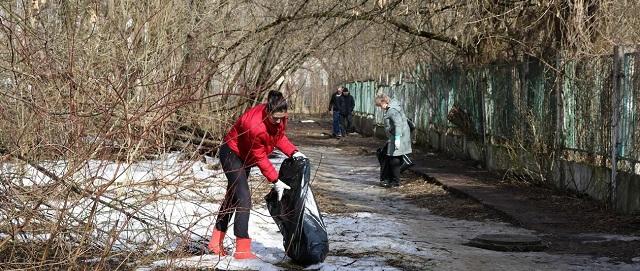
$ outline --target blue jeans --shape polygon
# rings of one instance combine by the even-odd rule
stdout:
[[[339,112],[335,111],[333,113],[333,134],[337,136],[341,136],[342,135],[341,122],[341,116]]]

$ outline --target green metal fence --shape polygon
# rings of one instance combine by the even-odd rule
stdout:
[[[611,79],[613,62],[611,57],[598,57],[600,58],[585,59],[567,62],[564,69],[565,73],[563,80],[563,123],[564,147],[568,149],[588,152],[601,155],[607,155],[610,143],[611,107]]]
[[[636,68],[640,66],[640,54],[625,54],[623,70],[624,74],[622,87],[621,108],[621,126],[618,141],[620,143],[618,151],[619,155],[625,158],[630,158],[636,160],[640,160],[640,123],[638,123],[640,115],[640,72],[636,72]]]
[[[423,131],[434,130],[442,132],[454,126],[447,119],[447,114],[455,104],[466,111],[471,119],[475,132],[484,136],[492,143],[508,141],[528,146],[533,143],[551,146],[559,138],[564,150],[606,157],[610,152],[612,113],[620,113],[620,120],[617,150],[619,158],[630,161],[635,165],[640,158],[640,128],[638,122],[640,99],[640,73],[636,72],[640,59],[637,53],[624,54],[622,82],[618,112],[611,109],[613,56],[606,56],[558,62],[560,73],[538,61],[487,66],[472,68],[439,68],[421,65],[409,76],[404,75],[386,82],[367,81],[346,84],[356,100],[356,114],[374,119],[381,125],[382,113],[374,107],[374,98],[377,92],[385,92],[404,105],[407,115],[415,120],[417,127]],[[558,81],[557,74],[562,74]]]

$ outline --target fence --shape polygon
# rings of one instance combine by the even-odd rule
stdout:
[[[355,115],[373,120],[378,125],[382,124],[382,112],[374,107],[375,93],[383,92],[402,103],[408,116],[413,118],[419,131],[426,132],[448,133],[460,128],[448,121],[447,116],[454,106],[463,110],[470,121],[472,130],[483,146],[510,145],[535,153],[557,153],[564,159],[612,169],[611,178],[615,180],[617,171],[639,174],[640,170],[640,126],[638,122],[640,99],[640,73],[635,69],[640,63],[640,54],[633,52],[624,54],[621,47],[618,54],[580,59],[562,60],[546,65],[537,60],[470,68],[439,68],[431,66],[418,66],[415,71],[384,82],[371,81],[346,84],[356,99]],[[611,181],[610,198],[615,198],[616,182]]]

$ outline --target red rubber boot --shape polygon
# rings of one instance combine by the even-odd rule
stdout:
[[[225,234],[225,232],[220,231],[216,229],[215,228],[211,239],[208,245],[209,250],[214,254],[222,256],[226,256],[227,255],[225,249],[224,251],[223,241]]]
[[[257,258],[256,255],[251,252],[251,239],[249,238],[237,238],[236,241],[236,249],[234,255],[235,259],[253,259]]]

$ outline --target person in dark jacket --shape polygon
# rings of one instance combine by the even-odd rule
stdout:
[[[384,128],[388,139],[385,147],[386,155],[381,171],[381,185],[384,187],[390,187],[399,186],[400,177],[402,162],[402,156],[412,152],[411,143],[411,136],[407,118],[404,111],[399,102],[393,100],[385,94],[378,94],[375,98],[375,104],[384,111]]]
[[[208,246],[211,252],[225,257],[226,253],[223,246],[223,240],[231,218],[235,212],[234,225],[234,233],[236,237],[236,247],[234,255],[235,259],[251,259],[257,257],[251,251],[251,240],[248,234],[248,227],[251,204],[251,198],[248,180],[251,167],[257,166],[265,177],[274,187],[280,200],[285,189],[291,188],[278,179],[278,173],[267,157],[276,147],[289,157],[306,157],[289,140],[285,134],[287,123],[287,114],[288,104],[282,93],[277,91],[270,91],[266,103],[251,108],[241,115],[224,138],[224,143],[219,150],[219,158],[228,182],[225,198],[220,207],[213,234]]]
[[[342,96],[343,88],[339,87],[335,93],[331,97],[329,104],[329,112],[332,117],[332,136],[337,138],[341,137],[343,133],[341,125],[341,114],[340,114],[343,109],[343,105]]]
[[[352,95],[350,95],[349,90],[344,86],[342,93],[342,98],[341,115],[341,119],[343,136],[353,131],[352,122],[352,116],[355,105],[355,101]]]

